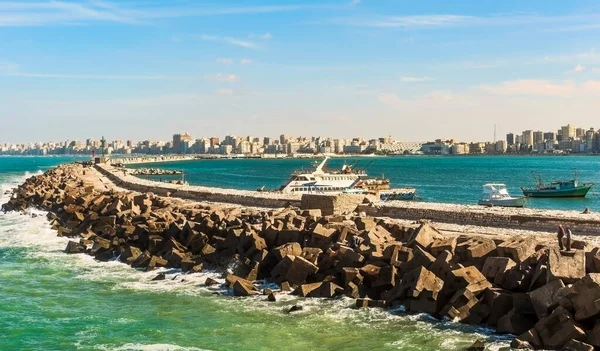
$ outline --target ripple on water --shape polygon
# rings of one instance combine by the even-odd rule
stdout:
[[[43,346],[66,348],[70,345],[82,350],[162,350],[169,351],[182,350],[275,348],[305,350],[343,348],[349,350],[360,350],[372,344],[385,349],[454,349],[469,345],[478,338],[497,349],[507,346],[509,338],[493,335],[490,330],[436,319],[426,315],[407,315],[402,310],[388,311],[381,309],[353,309],[353,299],[305,299],[287,294],[278,294],[276,303],[268,302],[263,295],[246,298],[231,297],[231,292],[219,286],[203,287],[207,276],[222,282],[219,274],[212,272],[181,274],[180,270],[162,269],[151,272],[139,271],[117,261],[99,262],[87,255],[67,255],[62,251],[69,239],[58,237],[48,226],[44,213],[33,210],[24,215],[14,213],[0,214],[0,265],[8,269],[0,271],[0,279],[14,283],[0,288],[0,292],[16,309],[7,308],[4,324],[12,335],[28,335],[31,344],[12,344],[4,349],[14,349],[16,345],[32,348]],[[294,304],[302,305],[304,309],[294,314],[284,313]],[[158,272],[166,273],[166,280],[151,281]],[[27,334],[28,329],[40,335]],[[214,292],[225,296],[212,296]]]

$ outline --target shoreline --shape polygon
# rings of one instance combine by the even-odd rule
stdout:
[[[593,301],[600,293],[600,255],[582,241],[573,241],[572,251],[562,251],[550,238],[517,236],[479,236],[467,233],[455,235],[444,234],[427,222],[413,223],[406,226],[390,219],[369,217],[357,213],[324,215],[321,209],[284,208],[260,210],[234,205],[212,205],[123,190],[97,176],[96,170],[78,165],[63,165],[26,180],[2,208],[9,211],[21,211],[33,206],[48,211],[48,219],[58,235],[80,239],[67,244],[66,253],[87,253],[102,261],[118,259],[134,268],[150,271],[158,267],[178,268],[185,272],[200,272],[206,267],[234,267],[232,272],[224,271],[225,285],[237,296],[264,295],[270,302],[278,299],[278,289],[259,289],[254,281],[264,279],[295,295],[312,298],[331,298],[342,295],[355,299],[357,308],[377,307],[392,308],[403,306],[409,313],[426,313],[438,318],[447,317],[463,323],[491,326],[499,332],[517,335],[510,346],[558,349],[566,345],[600,345],[600,309]]]

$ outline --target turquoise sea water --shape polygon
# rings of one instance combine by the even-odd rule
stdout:
[[[301,350],[455,350],[470,346],[477,339],[485,340],[490,349],[501,349],[508,344],[509,337],[495,335],[486,329],[433,319],[425,315],[407,315],[399,311],[386,311],[378,309],[358,310],[351,308],[353,301],[348,299],[330,300],[310,299],[306,300],[284,295],[277,303],[268,303],[264,297],[236,298],[229,296],[227,291],[202,287],[207,276],[218,278],[212,272],[184,275],[175,270],[167,271],[167,280],[151,282],[157,272],[140,272],[118,262],[100,263],[85,255],[67,255],[62,252],[68,239],[58,237],[49,228],[42,212],[31,211],[26,214],[9,213],[0,215],[0,350]],[[0,203],[8,199],[4,192],[20,183],[31,174],[38,173],[53,165],[70,160],[66,158],[9,158],[0,158]],[[305,306],[303,311],[289,315],[283,312],[294,304]]]
[[[483,157],[397,157],[339,158],[331,159],[327,166],[332,169],[341,167],[344,163],[351,164],[358,162],[358,168],[365,167],[370,176],[384,176],[390,179],[394,187],[409,186],[415,187],[422,198],[427,201],[469,204],[476,204],[480,197],[483,183],[505,183],[513,196],[522,196],[520,189],[523,185],[528,187],[536,185],[531,171],[541,172],[545,181],[561,179],[573,179],[573,169],[577,169],[580,182],[600,182],[600,157],[562,156],[551,157],[547,156],[535,157],[525,156]],[[222,160],[200,160],[133,166],[134,168],[153,167],[184,170],[186,179],[190,184],[254,190],[263,186],[269,189],[275,189],[288,180],[291,172],[297,169],[310,168],[315,160],[305,159],[226,159]],[[597,184],[584,199],[528,199],[526,207],[571,210],[580,211],[587,207],[591,210],[600,211],[600,184]],[[179,178],[162,176],[162,180]]]
[[[424,315],[406,315],[402,311],[360,310],[349,308],[354,301],[347,299],[332,300],[302,299],[285,295],[276,303],[268,303],[264,297],[236,298],[229,296],[227,291],[202,287],[207,276],[218,278],[212,273],[181,275],[175,270],[167,271],[167,281],[151,282],[157,272],[140,272],[117,262],[100,263],[85,255],[67,255],[62,252],[68,239],[56,237],[56,233],[49,229],[43,213],[32,211],[24,215],[14,213],[0,214],[0,350],[366,350],[455,350],[470,346],[477,339],[485,340],[490,350],[507,347],[510,337],[495,335],[489,329],[436,320]],[[476,201],[480,184],[487,181],[504,181],[516,192],[521,184],[529,184],[529,170],[541,170],[550,177],[568,177],[570,168],[579,168],[582,180],[597,180],[598,174],[596,157],[499,157],[495,158],[475,157],[455,158],[375,158],[368,169],[371,174],[389,176],[396,185],[415,185],[426,199],[468,203]],[[167,168],[186,169],[190,182],[215,186],[251,189],[261,186],[277,187],[293,169],[310,166],[311,160],[211,160],[164,164]],[[8,199],[4,192],[20,183],[29,175],[41,172],[52,166],[73,159],[65,158],[0,157],[0,203]],[[586,200],[557,202],[561,207],[577,209],[587,206],[599,210],[597,194],[593,193]],[[294,304],[304,305],[304,311],[289,316],[283,312]],[[330,166],[340,166],[345,160],[334,159]],[[549,202],[538,202],[536,206],[550,206]],[[361,158],[360,163],[365,165],[372,160]]]

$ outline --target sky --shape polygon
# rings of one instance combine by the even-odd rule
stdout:
[[[552,1],[368,0],[283,1],[265,0],[233,1],[139,0],[99,1],[0,1],[0,143],[70,140],[83,140],[89,137],[128,140],[169,140],[174,133],[187,132],[196,137],[233,135],[274,136],[388,137],[403,141],[422,141],[440,138],[462,141],[492,141],[496,124],[498,139],[508,132],[518,133],[526,129],[554,131],[569,122],[578,127],[600,127],[600,11],[600,2],[593,0]]]

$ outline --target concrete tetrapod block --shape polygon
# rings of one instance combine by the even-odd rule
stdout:
[[[530,293],[530,298],[533,305],[535,311],[537,315],[540,319],[549,315],[551,311],[551,307],[553,307],[556,302],[554,298],[555,294],[562,288],[566,285],[560,280],[553,280],[547,284],[531,292]]]
[[[545,348],[554,349],[560,348],[571,339],[579,340],[585,340],[586,335],[583,329],[575,323],[573,316],[565,309],[563,307],[559,306],[548,316],[541,319],[536,323],[535,328]]]
[[[586,269],[585,268],[585,254],[582,250],[568,251],[561,251],[555,248],[549,251],[548,264],[548,281],[558,279],[562,280],[565,284],[570,284],[574,283],[585,276]]]
[[[501,285],[504,281],[504,274],[513,267],[517,265],[511,258],[505,257],[488,257],[485,262],[482,269],[482,274],[492,282],[496,284]]]
[[[575,311],[574,317],[578,321],[589,319],[600,315],[600,273],[591,273],[571,286],[569,297]]]
[[[526,237],[516,237],[508,240],[504,242],[497,246],[498,256],[511,258],[515,262],[519,263],[523,262],[533,254],[536,250],[536,241]]]

